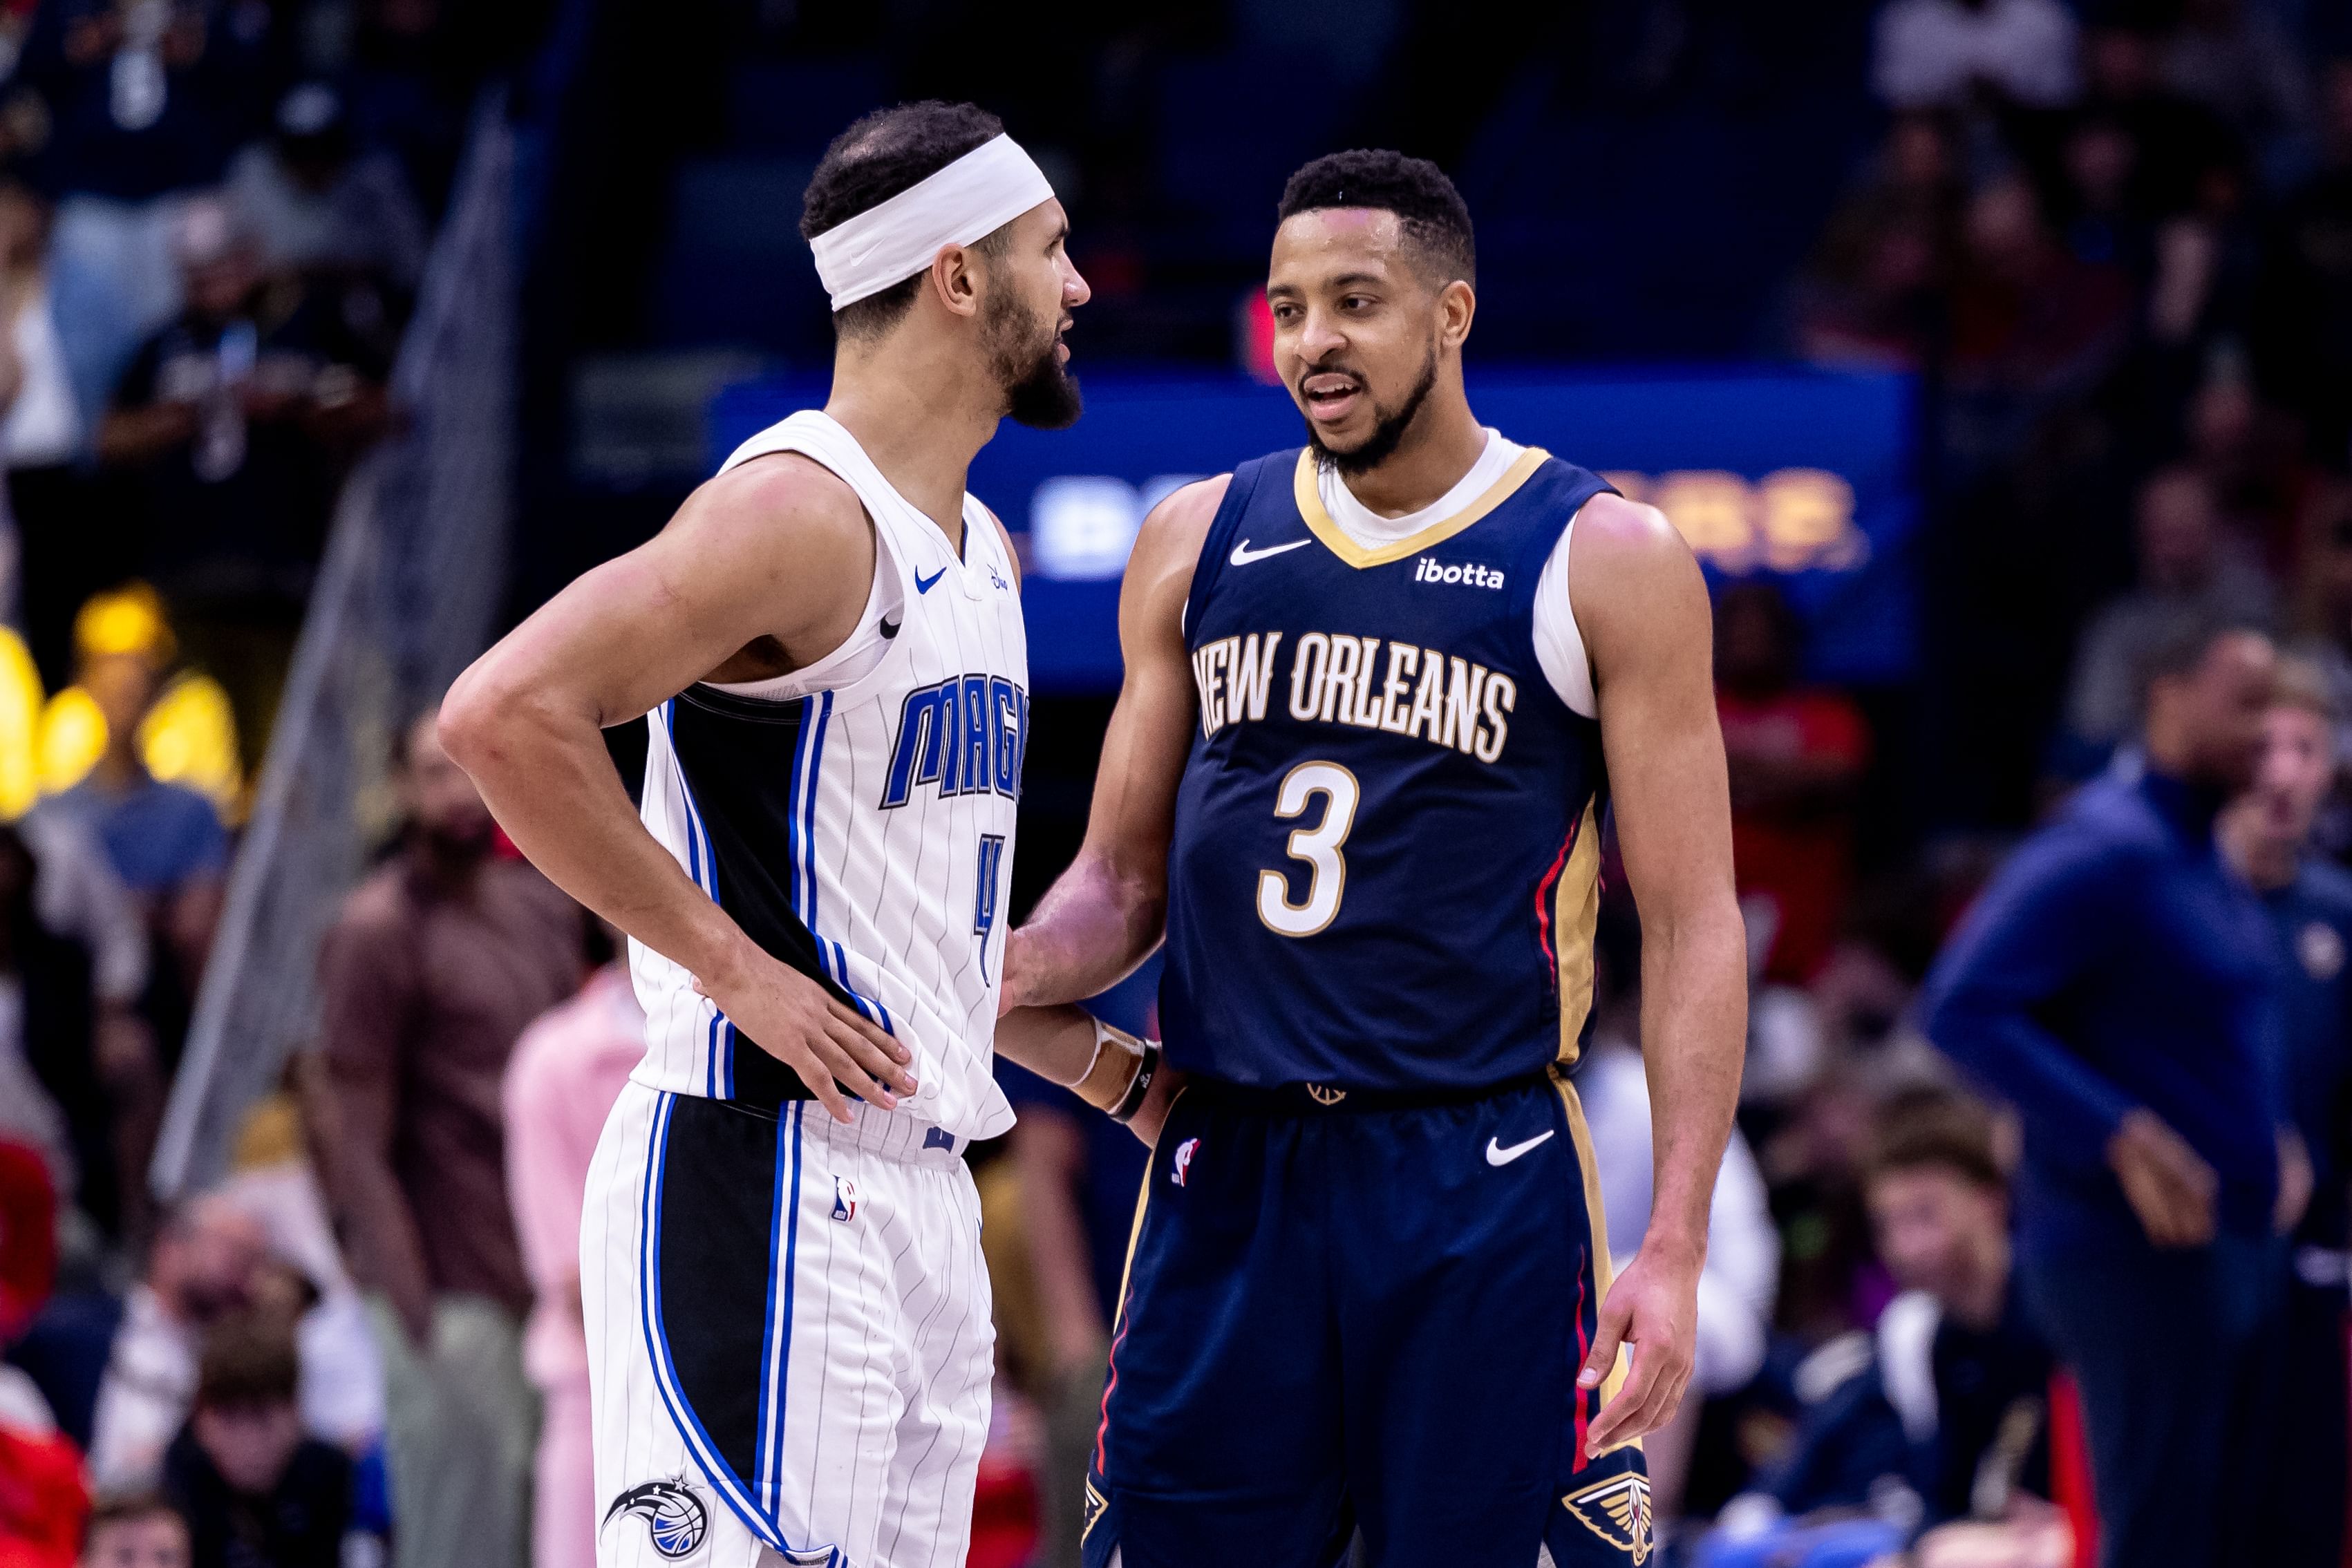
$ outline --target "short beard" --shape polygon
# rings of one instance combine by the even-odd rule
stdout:
[[[1364,474],[1381,465],[1395,453],[1433,387],[1438,369],[1438,356],[1433,346],[1419,380],[1396,409],[1383,412],[1374,405],[1378,420],[1373,433],[1360,446],[1342,452],[1326,445],[1310,418],[1308,422],[1308,440],[1318,465],[1345,476]]]
[[[1058,334],[1043,326],[1005,290],[992,290],[982,310],[982,339],[1005,400],[1004,415],[1024,426],[1045,430],[1062,430],[1075,423],[1082,413],[1082,397],[1076,379],[1069,374],[1057,355]]]

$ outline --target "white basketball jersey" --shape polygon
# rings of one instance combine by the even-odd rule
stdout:
[[[824,662],[801,674],[741,685],[698,685],[652,712],[640,814],[647,829],[763,949],[805,973],[911,1048],[918,1092],[900,1101],[902,1114],[964,1139],[1000,1135],[1014,1118],[990,1071],[1017,800],[1029,723],[1025,638],[1013,567],[996,524],[971,495],[963,497],[963,551],[892,487],[846,430],[820,411],[802,411],[743,444],[720,472],[763,455],[797,451],[828,468],[856,490],[877,532],[876,587],[862,623],[884,639],[877,656]],[[650,1088],[772,1107],[807,1095],[794,1073],[739,1034],[677,963],[632,941],[632,973],[647,1017],[648,1051],[635,1078]]]

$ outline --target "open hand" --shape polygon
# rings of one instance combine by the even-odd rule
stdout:
[[[907,1067],[912,1053],[902,1044],[829,993],[812,977],[754,948],[723,977],[695,977],[696,991],[711,998],[739,1031],[767,1053],[793,1069],[835,1120],[851,1122],[850,1094],[887,1109],[896,1109],[898,1093],[914,1093],[918,1083]]]
[[[1587,1458],[1662,1427],[1674,1417],[1693,1372],[1696,1353],[1696,1287],[1703,1258],[1684,1259],[1644,1248],[1610,1286],[1601,1306],[1595,1340],[1577,1381],[1580,1391],[1599,1387],[1616,1364],[1621,1345],[1633,1346],[1631,1367],[1622,1387],[1604,1406],[1587,1431]]]

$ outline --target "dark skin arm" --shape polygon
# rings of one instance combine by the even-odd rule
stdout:
[[[997,1046],[1012,1059],[1057,1082],[1072,1082],[1092,1058],[1094,1033],[1083,1012],[1068,1004],[1108,989],[1143,962],[1162,940],[1175,797],[1195,723],[1197,697],[1181,623],[1195,562],[1229,480],[1223,476],[1179,489],[1155,507],[1141,528],[1122,586],[1119,624],[1125,671],[1121,693],[1106,735],[1085,841],[1078,855],[1008,942]],[[1146,1144],[1153,1143],[1181,1075],[1163,1069],[1129,1126]],[[1120,1064],[1110,1060],[1078,1092],[1097,1105],[1116,1103],[1124,1082],[1109,1082]]]
[[[1617,834],[1643,929],[1642,1040],[1654,1113],[1654,1196],[1643,1248],[1608,1291],[1580,1382],[1599,1386],[1615,1367],[1621,1344],[1634,1350],[1624,1381],[1587,1433],[1593,1455],[1664,1425],[1676,1411],[1695,1360],[1696,1287],[1704,1262],[1709,1203],[1737,1103],[1746,1026],[1746,946],[1733,887],[1727,768],[1711,685],[1711,620],[1705,584],[1688,548],[1657,510],[1603,495],[1581,512],[1571,544],[1571,605],[1591,660]]]
[[[644,828],[604,747],[600,728],[637,717],[698,680],[742,681],[804,667],[847,638],[868,596],[877,554],[872,527],[849,486],[818,465],[793,454],[752,461],[702,486],[656,539],[583,575],[485,654],[454,684],[440,715],[440,737],[524,854],[575,900],[684,968],[750,1040],[796,1071],[837,1120],[852,1118],[842,1086],[886,1108],[914,1088],[908,1051],[809,978],[758,947]]]
[[[1181,488],[1154,508],[1139,533],[1122,588],[1118,626],[1126,674],[1106,737],[1084,843],[1077,857],[1010,939],[1003,988],[1004,1008],[1066,1003],[1097,994],[1129,975],[1157,947],[1163,936],[1168,861],[1177,787],[1192,738],[1197,699],[1181,622],[1196,559],[1229,480],[1221,476]]]

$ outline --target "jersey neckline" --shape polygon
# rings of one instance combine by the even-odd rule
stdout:
[[[1294,498],[1309,532],[1346,565],[1360,570],[1393,563],[1434,547],[1469,528],[1517,492],[1551,455],[1544,449],[1528,445],[1492,486],[1463,510],[1433,523],[1409,536],[1370,549],[1358,543],[1341,529],[1324,507],[1318,486],[1313,449],[1301,449],[1294,472]]]

